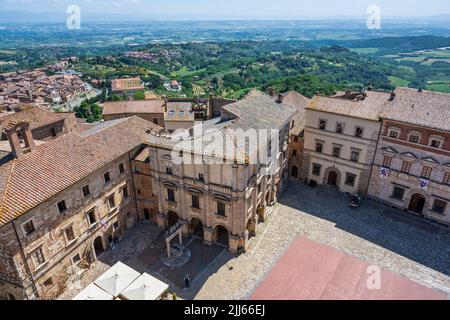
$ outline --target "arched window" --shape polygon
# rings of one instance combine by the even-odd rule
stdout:
[[[298,168],[297,166],[293,166],[292,169],[291,176],[297,178],[298,176]]]

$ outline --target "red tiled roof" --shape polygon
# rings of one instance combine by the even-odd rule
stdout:
[[[6,130],[10,129],[19,123],[25,122],[30,124],[31,129],[42,127],[49,124],[64,120],[64,117],[54,112],[42,109],[38,107],[27,107],[22,111],[17,112],[0,118],[0,126],[2,130]]]
[[[164,113],[164,100],[140,100],[138,101],[128,101],[108,102],[104,103],[103,108],[103,115],[129,114],[141,114]]]
[[[119,157],[123,155],[149,140],[149,132],[160,132],[162,128],[140,118],[134,117],[107,122],[99,125],[80,134],[72,133],[64,135],[38,147],[33,151],[0,167],[0,226],[5,224],[49,199]]]

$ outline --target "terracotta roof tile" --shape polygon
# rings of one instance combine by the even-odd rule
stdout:
[[[450,131],[450,94],[424,90],[419,92],[417,89],[403,88],[397,88],[395,91],[395,99],[390,103],[388,108],[383,112],[381,116],[386,119],[398,121],[420,126],[447,131]]]
[[[103,108],[103,115],[128,114],[164,113],[164,100],[141,100],[139,101],[128,101],[108,102],[104,103]]]
[[[140,118],[134,117],[110,122],[107,126],[95,127],[95,131],[86,131],[81,135],[74,133],[67,134],[37,147],[34,151],[25,155],[21,158],[15,159],[0,167],[0,226],[19,216],[49,199],[114,160],[144,143],[149,143],[150,132],[160,132],[162,128]]]

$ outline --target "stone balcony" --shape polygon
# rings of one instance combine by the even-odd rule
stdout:
[[[209,190],[212,191],[224,194],[231,196],[232,194],[232,188],[218,185],[213,184],[209,184]]]

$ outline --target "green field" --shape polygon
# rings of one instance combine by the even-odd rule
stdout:
[[[352,48],[351,51],[361,54],[374,54],[378,52],[379,52],[380,49],[378,48]]]
[[[410,81],[400,78],[393,76],[389,76],[391,77],[388,77],[392,85],[396,87],[408,87],[408,86],[410,83]]]

